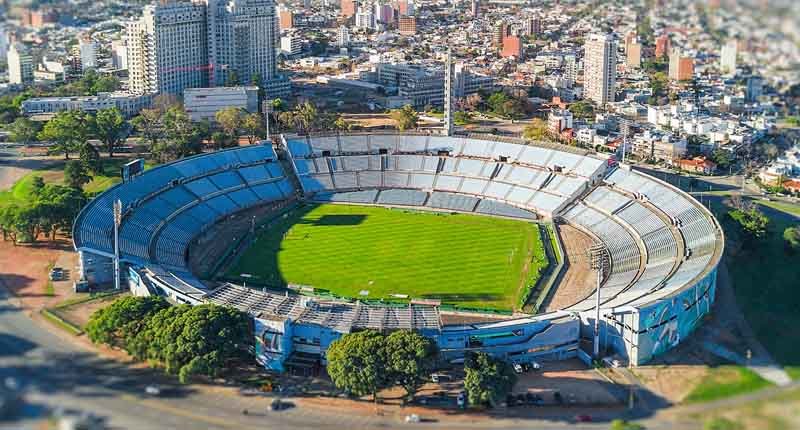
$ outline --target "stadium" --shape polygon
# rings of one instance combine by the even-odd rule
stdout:
[[[590,362],[596,321],[601,355],[616,356],[634,366],[644,363],[683,341],[709,311],[714,300],[717,268],[724,246],[723,234],[712,214],[690,196],[664,182],[618,164],[608,156],[572,147],[494,137],[376,133],[310,136],[281,136],[279,141],[202,154],[144,171],[124,174],[124,182],[97,196],[78,216],[72,233],[83,279],[96,284],[114,282],[117,255],[122,277],[135,295],[161,294],[178,303],[199,304],[209,302],[236,307],[254,316],[257,360],[269,370],[313,370],[324,364],[327,346],[345,333],[366,329],[382,330],[414,329],[436,341],[445,360],[458,363],[468,351],[484,351],[512,361],[555,360],[577,357]],[[585,255],[588,247],[603,258],[591,260]],[[582,240],[564,242],[567,233]]]

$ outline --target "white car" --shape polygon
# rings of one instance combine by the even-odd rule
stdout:
[[[145,388],[145,392],[147,395],[156,396],[160,395],[161,391],[159,387],[156,385],[147,385]]]
[[[416,414],[410,414],[405,417],[405,422],[408,423],[420,423],[421,421],[420,417]]]
[[[517,363],[514,363],[513,366],[515,373],[519,374],[523,373],[523,369],[521,364]]]

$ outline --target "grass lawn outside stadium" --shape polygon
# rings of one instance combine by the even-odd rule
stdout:
[[[341,296],[365,299],[393,299],[400,295],[421,299],[440,299],[442,303],[467,307],[510,311],[516,307],[526,284],[535,282],[548,263],[537,223],[474,215],[416,211],[370,206],[323,204],[301,206],[259,232],[254,242],[226,273],[228,279],[240,279],[241,274],[256,275],[249,282],[279,286],[290,284],[308,285]]]

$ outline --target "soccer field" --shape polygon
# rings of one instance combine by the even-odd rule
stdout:
[[[367,299],[391,298],[395,295],[406,295],[412,298],[440,299],[444,303],[467,307],[511,310],[517,304],[525,282],[530,281],[529,273],[538,274],[538,265],[548,264],[537,224],[475,215],[422,212],[378,207],[325,204],[302,206],[261,231],[255,242],[226,273],[228,278],[237,278],[244,273],[258,276],[251,281],[273,285],[299,284],[312,286],[342,296]]]

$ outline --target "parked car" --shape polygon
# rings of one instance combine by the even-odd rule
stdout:
[[[405,415],[405,422],[408,423],[420,423],[421,421],[420,417],[416,414]]]
[[[466,393],[462,391],[458,394],[457,399],[457,403],[458,407],[462,408],[462,409],[466,407],[466,402],[467,400]]]
[[[277,398],[272,400],[270,404],[269,409],[272,411],[279,411],[287,409],[291,407],[292,407],[292,403],[284,401],[280,399]]]
[[[155,385],[147,385],[145,388],[145,392],[147,395],[154,396],[158,396],[161,394],[161,390],[159,386]]]
[[[585,414],[575,415],[575,421],[580,422],[586,423],[587,422],[591,422],[593,421],[591,416]]]
[[[57,267],[53,267],[50,272],[49,275],[49,279],[52,281],[59,281],[63,280],[64,276],[63,268]]]
[[[519,363],[514,363],[513,366],[514,372],[518,374],[524,373],[523,372],[524,370],[522,365]]]
[[[80,281],[75,281],[73,284],[73,289],[75,293],[81,293],[90,292],[90,289],[88,281],[82,280],[78,280]]]

